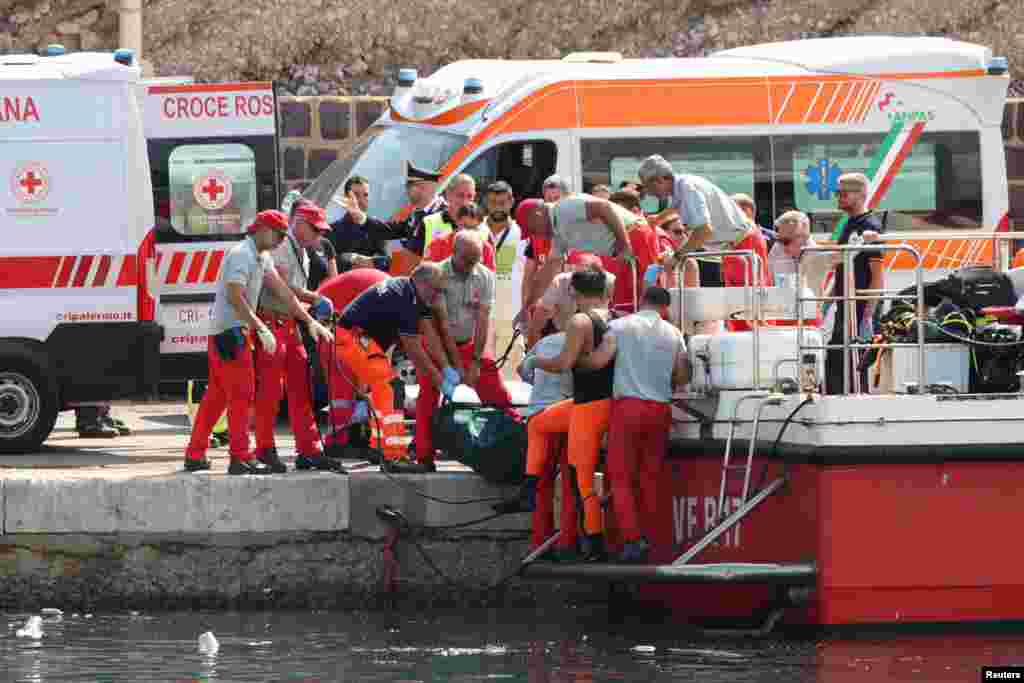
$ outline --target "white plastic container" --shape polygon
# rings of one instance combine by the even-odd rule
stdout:
[[[925,345],[925,355],[926,377],[921,379],[924,384],[947,384],[963,394],[969,391],[969,348],[966,344],[948,343],[930,343]],[[878,387],[871,386],[871,393],[905,393],[907,383],[918,383],[918,350],[914,348],[895,348],[891,350],[893,360],[887,365],[888,381],[881,381]]]
[[[781,359],[792,359],[778,366],[777,378],[789,378],[799,382],[801,353],[797,346],[797,327],[763,327],[760,333],[759,362],[760,368],[759,385],[755,386],[753,356],[754,332],[731,332],[714,335],[697,335],[691,338],[689,352],[692,369],[691,387],[695,391],[771,388],[775,377],[776,365]],[[805,327],[803,331],[803,343],[808,346],[820,346],[824,344],[822,333],[817,328]],[[815,356],[817,377],[824,378],[824,351],[805,351]]]

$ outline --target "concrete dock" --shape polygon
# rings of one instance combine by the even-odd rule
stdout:
[[[438,474],[386,476],[375,465],[356,469],[349,475],[293,471],[294,444],[288,431],[279,428],[277,446],[290,472],[271,476],[227,476],[227,449],[210,450],[213,470],[190,475],[181,468],[189,427],[182,403],[116,404],[113,412],[133,429],[133,435],[101,440],[80,439],[74,430],[73,413],[62,413],[55,432],[39,454],[0,457],[0,607],[62,606],[83,609],[106,607],[219,607],[223,606],[362,607],[397,604],[459,605],[533,601],[555,588],[507,581],[498,590],[490,587],[514,571],[528,549],[529,515],[505,516],[478,524],[470,523],[493,514],[490,503],[514,492],[491,485],[458,463],[441,461]],[[400,511],[410,525],[400,535],[376,513],[381,505]]]

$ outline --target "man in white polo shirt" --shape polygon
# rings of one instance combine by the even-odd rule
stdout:
[[[690,366],[682,333],[667,321],[671,299],[668,290],[654,286],[644,292],[640,312],[610,322],[610,333],[584,363],[586,367],[601,368],[614,359],[613,399],[608,439],[607,468],[616,518],[625,546],[619,559],[624,562],[645,562],[652,541],[660,549],[672,548],[671,514],[658,508],[664,498],[659,490],[671,421],[671,401],[675,388],[684,386],[690,379]],[[643,507],[643,524],[638,513],[638,499]]]

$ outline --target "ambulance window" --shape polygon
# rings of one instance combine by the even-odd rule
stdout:
[[[670,162],[677,173],[695,174],[707,178],[729,193],[744,193],[753,196],[759,209],[759,221],[763,210],[766,217],[770,214],[772,203],[768,140],[759,138],[626,138],[606,139],[590,138],[581,140],[581,157],[584,186],[603,184],[616,191],[623,181],[637,181],[639,164],[650,154],[660,154]],[[647,195],[641,203],[646,212],[656,212],[659,207],[657,198]]]
[[[175,231],[184,235],[239,235],[254,218],[258,210],[258,186],[255,154],[249,146],[241,144],[197,144],[177,146],[170,154],[168,161],[170,222]]]
[[[961,133],[925,133],[914,143],[877,208],[894,211],[910,216],[915,229],[957,228],[962,229],[981,226],[982,200],[979,134]],[[879,134],[792,136],[774,137],[776,193],[782,209],[797,208],[812,216],[812,231],[830,233],[839,214],[836,199],[839,175],[851,172],[871,173],[876,167],[884,176],[889,161],[898,150],[883,146],[887,134]],[[902,144],[902,139],[897,138],[895,144]]]
[[[557,165],[557,144],[548,140],[534,140],[504,143],[488,149],[470,163],[463,172],[471,176],[476,180],[479,194],[492,182],[503,180],[509,183],[517,200],[530,197],[540,197],[544,179],[555,173]]]

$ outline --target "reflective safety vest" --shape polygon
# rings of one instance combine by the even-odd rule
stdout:
[[[424,239],[424,255],[426,255],[430,244],[434,239],[443,237],[453,231],[455,226],[445,220],[443,210],[429,215],[423,219]]]

